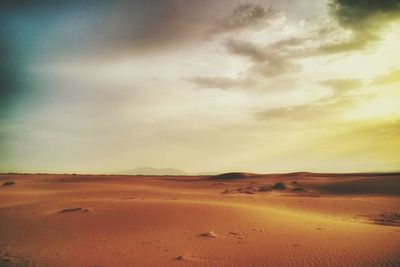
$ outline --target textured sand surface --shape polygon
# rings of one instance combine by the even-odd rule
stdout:
[[[89,266],[275,266],[400,266],[400,175],[364,174],[343,175],[303,173],[272,175],[258,175],[237,173],[213,177],[180,177],[45,175],[0,175],[0,182],[12,181],[16,183],[0,187],[0,266]],[[272,189],[277,182],[283,182],[287,189]]]

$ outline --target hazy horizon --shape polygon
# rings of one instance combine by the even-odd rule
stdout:
[[[320,172],[399,172],[400,160],[400,6],[397,0],[373,1],[330,0],[294,1],[229,0],[215,1],[152,0],[148,1],[71,1],[65,2],[41,0],[17,2],[5,1],[0,4],[0,71],[0,173],[14,172],[29,173],[110,173],[147,166],[157,169],[172,168],[191,173],[241,171],[259,173],[280,173],[301,171]]]
[[[348,175],[362,173],[369,174],[367,173],[388,174],[396,174],[400,173],[400,169],[386,170],[355,171],[345,172],[330,172],[328,171],[322,172],[303,170],[298,170],[282,172],[254,172],[247,170],[240,170],[232,169],[234,170],[216,171],[192,172],[187,172],[184,170],[172,168],[163,168],[141,167],[137,167],[137,168],[106,172],[75,172],[71,171],[62,173],[63,172],[16,172],[12,171],[8,172],[0,172],[0,174],[18,174],[27,175],[31,174],[56,175],[108,175],[115,176],[124,175],[131,176],[129,175],[154,176],[211,176],[232,173],[237,173],[261,175],[285,174],[298,173],[309,173],[332,174],[350,174]]]

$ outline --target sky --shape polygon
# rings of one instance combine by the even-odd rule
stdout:
[[[302,171],[327,172],[400,171],[400,0],[247,0],[151,0],[117,1],[92,0],[82,1],[7,1],[0,2],[0,172],[99,173],[114,173],[122,170],[147,166],[155,168],[177,168],[191,173],[241,171],[264,173]]]

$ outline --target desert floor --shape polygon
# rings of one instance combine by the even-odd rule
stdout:
[[[325,174],[299,173],[268,175],[257,175],[242,173],[233,173],[219,176],[168,176],[46,175],[0,175],[0,182],[11,181],[16,182],[0,186],[0,266],[98,267],[121,266],[316,266],[400,266],[400,174]],[[277,181],[285,184],[272,188]]]

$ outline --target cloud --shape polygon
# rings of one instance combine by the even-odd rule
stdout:
[[[364,84],[362,80],[358,79],[349,79],[343,78],[341,79],[332,79],[320,82],[322,83],[320,84],[330,87],[335,95],[338,95],[346,93],[352,90],[361,88]]]
[[[6,21],[6,17],[3,13],[0,5],[0,25],[3,25],[0,28],[0,95],[0,124],[3,116],[9,116],[15,108],[16,106],[14,101],[27,90],[24,89],[24,82],[28,79],[28,75],[23,70],[21,66],[24,60],[23,56],[28,52],[23,51],[19,53],[15,49],[15,43],[8,37],[10,37]]]
[[[225,10],[230,10],[237,6],[237,2],[229,1],[209,1],[197,0],[187,1],[165,0],[155,0],[147,1],[139,0],[127,1],[123,0],[111,1],[96,0],[80,1],[59,1],[43,0],[9,1],[5,0],[0,3],[0,73],[0,115],[20,97],[34,86],[31,81],[27,84],[22,83],[32,78],[27,74],[25,69],[29,66],[75,62],[105,61],[135,56],[144,57],[179,48],[186,45],[196,45],[199,41],[203,41],[205,32],[211,27],[213,22],[220,18]],[[12,111],[9,107],[7,112]],[[34,76],[35,81],[39,80]]]
[[[314,140],[318,145],[319,141],[321,145],[328,143],[333,144],[333,149],[352,151],[356,153],[353,157],[357,158],[356,154],[359,154],[359,157],[367,157],[371,164],[365,164],[368,166],[380,161],[384,158],[396,159],[397,162],[388,162],[386,164],[394,166],[398,171],[399,161],[398,163],[400,143],[400,117],[396,117],[391,119],[381,119],[377,120],[373,119],[366,119],[354,121],[348,121],[340,122],[331,126],[330,131],[327,135],[323,136],[323,140]]]
[[[289,107],[285,107],[269,109],[265,111],[255,113],[256,118],[261,120],[280,119],[285,119],[292,118],[299,115],[300,114],[304,115],[304,113],[311,113],[308,115],[312,115],[312,109],[310,105],[297,105],[299,106]]]
[[[7,38],[2,38],[5,34],[1,28],[0,31],[0,39],[2,40],[0,43],[0,112],[7,103],[6,99],[7,100],[12,96],[16,89],[16,85],[17,81],[16,76],[17,72],[16,67],[14,62],[15,60],[10,44],[7,42]]]
[[[297,71],[301,70],[301,65],[292,62],[291,58],[292,54],[287,52],[286,46],[292,46],[296,43],[300,43],[301,39],[283,40],[281,41],[283,45],[279,46],[275,43],[266,47],[259,46],[251,42],[230,39],[225,42],[225,47],[230,54],[244,57],[249,59],[252,64],[247,71],[247,78],[243,79],[233,79],[222,77],[195,77],[188,80],[193,82],[203,88],[219,88],[224,90],[234,88],[247,89],[256,85],[255,79],[263,78],[267,77],[268,78],[284,74],[297,72]],[[293,54],[294,58],[298,56]]]
[[[243,89],[254,86],[255,82],[255,81],[240,79],[235,79],[220,77],[195,77],[188,80],[196,84],[201,88],[215,88],[227,90],[227,89],[238,88]]]
[[[340,24],[345,27],[356,28],[362,28],[367,23],[375,16],[379,16],[379,18],[385,18],[386,20],[379,23],[384,23],[393,18],[399,16],[400,8],[400,4],[398,0],[332,0],[329,5]]]
[[[263,120],[284,119],[295,120],[298,122],[303,121],[307,121],[320,122],[319,119],[332,121],[334,119],[339,115],[344,112],[350,107],[357,103],[357,98],[352,97],[334,98],[325,98],[319,101],[313,102],[312,103],[294,106],[277,108],[270,109],[256,113],[255,116],[258,120]]]
[[[268,61],[275,60],[277,56],[272,53],[270,53],[266,50],[261,48],[250,42],[244,41],[239,41],[231,39],[230,39],[225,44],[228,51],[232,54],[246,57],[250,59],[251,61],[256,62],[263,62]]]
[[[215,24],[208,32],[209,35],[213,35],[218,34],[235,31],[246,28],[251,27],[257,26],[261,24],[264,26],[269,25],[272,20],[280,16],[280,12],[270,7],[266,10],[261,6],[253,4],[247,3],[249,4],[243,4],[234,9],[232,13],[228,16],[222,20],[217,21]]]
[[[371,83],[373,85],[383,85],[400,82],[400,69],[394,69],[389,72],[389,73],[377,76],[378,77],[375,77]]]
[[[353,36],[349,40],[345,41],[332,43],[321,46],[319,50],[323,54],[329,54],[349,52],[366,48],[372,43],[380,39],[375,35],[369,32],[365,31],[362,32],[353,32]]]
[[[284,48],[300,46],[301,45],[308,40],[308,38],[300,37],[291,37],[277,41],[270,46],[273,48],[280,48],[280,49]]]
[[[260,75],[264,77],[269,77],[287,73],[299,71],[302,67],[300,65],[292,62],[290,58],[290,53],[284,53],[288,51],[286,51],[281,47],[268,46],[266,47],[260,47],[250,42],[245,41],[241,41],[229,40],[226,44],[228,51],[232,54],[241,56],[249,58],[255,64],[249,68],[249,72],[255,74]]]
[[[7,31],[14,31],[24,35],[25,50],[32,50],[38,48],[46,52],[46,58],[53,56],[63,56],[69,59],[73,56],[77,58],[100,58],[118,56],[125,56],[130,54],[141,55],[148,53],[162,52],[168,49],[176,49],[182,46],[198,44],[199,41],[204,41],[204,37],[215,21],[221,18],[226,10],[231,10],[237,7],[237,2],[229,1],[212,1],[194,0],[188,1],[166,0],[157,0],[145,1],[141,0],[127,1],[123,0],[111,1],[55,1],[43,0],[41,1],[7,1],[0,3],[0,16],[3,26],[7,27]],[[232,30],[249,26],[264,17],[270,16],[272,11],[266,10],[259,6],[245,5],[236,8],[224,25]],[[28,46],[32,43],[38,44],[34,46]],[[13,33],[6,37],[11,38]]]
[[[222,89],[239,88],[248,88],[257,85],[255,81],[256,79],[265,78],[269,78],[285,74],[294,73],[299,72],[303,67],[299,64],[293,62],[295,59],[306,56],[311,52],[309,51],[304,51],[303,47],[301,50],[296,49],[309,39],[305,37],[288,37],[265,46],[248,41],[241,40],[229,39],[224,43],[227,50],[230,54],[247,58],[252,64],[247,71],[247,78],[243,79],[232,79],[221,77],[195,77],[188,80],[199,85],[203,88],[218,88]]]
[[[328,120],[333,121],[348,109],[356,105],[370,95],[359,93],[347,94],[349,92],[361,88],[364,84],[362,80],[356,79],[343,78],[341,79],[332,79],[320,82],[321,84],[332,89],[333,93],[318,100],[307,104],[269,109],[255,114],[256,118],[260,120],[283,119],[294,119],[300,121],[317,121],[321,118],[324,121]]]
[[[220,14],[217,6],[209,1],[206,5],[202,0],[186,1],[160,0],[154,1],[117,1],[114,8],[114,12],[107,12],[105,16],[101,18],[102,23],[96,24],[93,32],[97,36],[91,36],[91,41],[95,41],[102,51],[125,55],[129,54],[142,55],[148,53],[155,53],[162,52],[169,49],[176,49],[183,46],[194,44],[203,38],[206,31],[210,26],[210,20],[217,18]]]
[[[378,137],[391,139],[398,145],[396,146],[400,145],[400,117],[396,117],[384,120],[374,121],[375,120],[353,122],[347,126],[353,131],[357,131],[360,136],[366,133]]]
[[[301,70],[301,65],[299,64],[294,63],[284,58],[276,58],[275,60],[271,60],[265,63],[257,64],[250,68],[249,70],[253,73],[260,75],[264,77],[268,77],[280,75],[289,73],[293,73],[297,72]]]
[[[352,31],[352,36],[348,40],[336,42],[324,45],[320,47],[320,52],[324,54],[340,53],[363,49],[379,40],[379,33],[382,28],[392,22],[400,19],[400,4],[398,0],[331,0],[328,5],[332,15],[337,21],[341,27]]]

